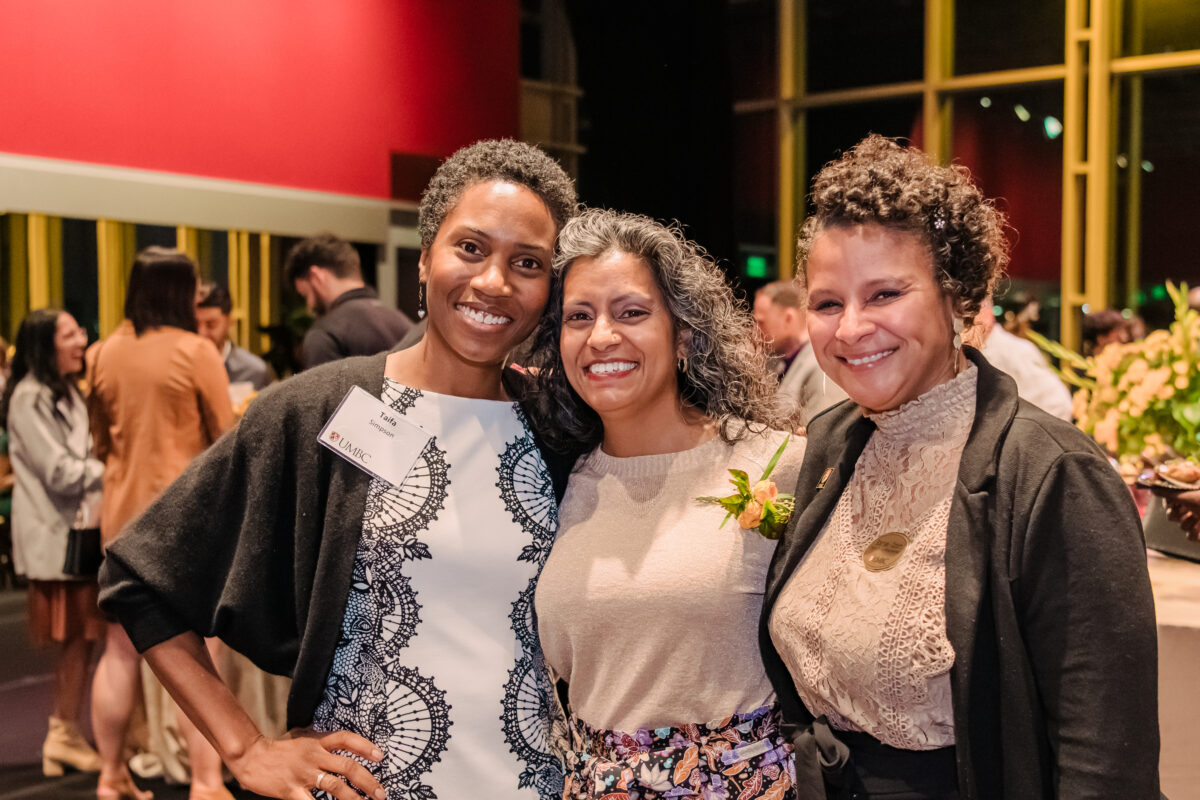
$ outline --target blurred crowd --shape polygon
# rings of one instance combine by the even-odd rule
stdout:
[[[143,775],[191,783],[192,800],[229,797],[218,755],[146,670],[120,625],[105,620],[97,607],[97,574],[104,546],[186,468],[189,462],[233,425],[256,395],[276,379],[266,361],[233,342],[233,302],[226,286],[198,281],[197,265],[181,251],[150,246],[137,254],[130,273],[122,324],[108,336],[88,347],[87,335],[69,311],[48,308],[34,310],[21,322],[13,345],[0,341],[0,586],[27,587],[30,640],[34,646],[57,648],[53,701],[42,751],[45,776],[62,775],[65,768],[100,773],[100,786],[118,792],[112,796],[144,798],[131,784],[126,763]],[[402,312],[384,305],[363,281],[357,250],[336,236],[321,234],[300,242],[289,255],[285,273],[316,319],[302,342],[305,367],[393,348],[414,325]],[[283,731],[287,680],[266,675],[212,639],[209,652],[264,731]],[[85,740],[81,722],[89,713],[97,747]],[[94,655],[101,642],[104,649],[97,665]],[[83,704],[91,685],[91,709]]]

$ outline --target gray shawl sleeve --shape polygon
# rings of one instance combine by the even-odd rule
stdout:
[[[218,637],[267,671],[294,677],[288,712],[290,726],[309,723],[335,648],[370,478],[317,444],[319,431],[350,387],[357,384],[377,397],[381,391],[385,355],[342,360],[307,372],[267,389],[252,403],[242,421],[203,454],[109,547],[101,573],[101,609],[121,622],[140,652],[185,631]]]

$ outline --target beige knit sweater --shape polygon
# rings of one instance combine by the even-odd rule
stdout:
[[[766,573],[776,543],[752,531],[742,531],[734,519],[720,527],[724,513],[719,507],[696,503],[696,496],[731,494],[727,468],[744,469],[755,482],[786,434],[772,431],[729,445],[717,437],[693,449],[677,453],[626,458],[613,458],[597,448],[572,475],[560,512],[559,535],[541,575],[536,594],[538,627],[548,667],[568,682],[571,711],[594,728],[628,731],[711,721],[766,705],[774,696],[760,659],[756,635]],[[772,476],[782,491],[789,491],[795,484],[806,440],[794,436]]]

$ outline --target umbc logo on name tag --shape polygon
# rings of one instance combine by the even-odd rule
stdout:
[[[336,432],[330,432],[329,440],[333,442],[337,442],[340,438],[340,434]]]

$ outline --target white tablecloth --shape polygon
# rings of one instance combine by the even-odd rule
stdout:
[[[1159,711],[1161,740],[1160,773],[1162,791],[1171,800],[1200,800],[1200,564],[1172,558],[1148,550],[1148,564],[1154,592],[1158,630],[1159,658]]]

